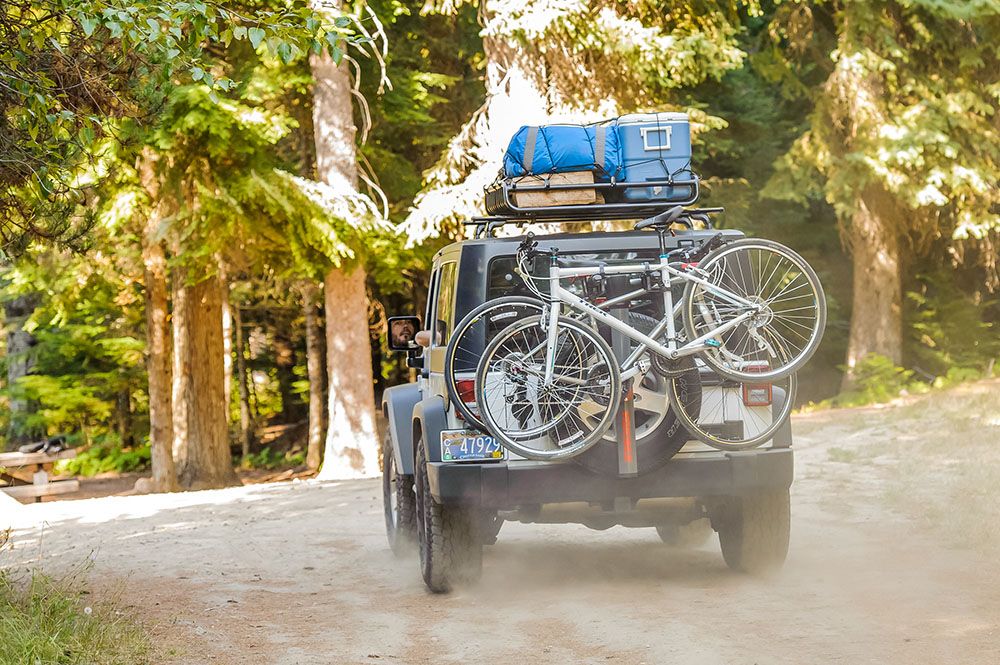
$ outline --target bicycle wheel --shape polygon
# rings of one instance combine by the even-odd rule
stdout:
[[[467,423],[483,431],[485,425],[479,415],[475,398],[474,379],[477,366],[487,344],[499,332],[512,323],[533,315],[538,315],[545,309],[545,303],[539,299],[521,296],[507,296],[491,300],[476,307],[457,324],[446,348],[444,363],[444,377],[449,400]]]
[[[582,453],[598,441],[613,422],[620,404],[621,386],[619,371],[612,352],[605,341],[590,328],[570,318],[560,316],[555,333],[554,377],[550,383],[545,382],[548,328],[548,317],[533,316],[513,324],[498,334],[487,347],[479,364],[476,377],[476,399],[485,428],[508,449],[528,459],[541,460],[566,459]]]
[[[797,379],[795,374],[772,381],[760,379],[754,382],[740,382],[712,373],[705,368],[701,373],[701,390],[695,392],[690,390],[683,377],[673,378],[668,386],[668,394],[674,414],[694,437],[712,447],[721,450],[740,450],[757,447],[772,439],[777,430],[788,420],[797,390]]]
[[[708,286],[688,280],[684,293],[683,320],[688,339],[697,339],[751,312],[752,316],[711,338],[718,346],[704,351],[700,354],[706,364],[721,375],[739,381],[772,380],[791,375],[808,361],[820,343],[826,322],[826,304],[822,287],[813,269],[795,252],[774,241],[744,238],[712,251],[699,265],[694,274],[708,282]],[[747,306],[734,301],[732,295],[752,304]]]

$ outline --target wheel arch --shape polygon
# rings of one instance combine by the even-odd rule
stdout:
[[[411,424],[415,406],[421,401],[421,394],[418,384],[411,383],[388,388],[384,391],[382,401],[382,411],[386,418],[389,438],[396,467],[402,475],[410,475],[414,474],[413,441],[413,430]]]
[[[447,428],[447,413],[444,400],[441,396],[433,395],[419,401],[414,407],[412,411],[410,454],[411,466],[415,455],[415,448],[417,440],[423,435],[427,441],[438,440],[441,432]],[[427,462],[440,462],[440,450],[438,446],[428,445],[426,448]]]

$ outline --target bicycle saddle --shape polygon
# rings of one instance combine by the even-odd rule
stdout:
[[[685,209],[681,206],[676,206],[664,212],[636,223],[634,227],[635,230],[642,230],[648,228],[653,228],[657,230],[663,230],[669,228],[669,226],[677,222],[680,217],[685,214]]]

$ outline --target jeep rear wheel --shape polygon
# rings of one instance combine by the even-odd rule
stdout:
[[[717,529],[724,559],[731,569],[752,574],[760,574],[773,571],[781,567],[787,555],[790,531],[790,500],[788,489],[780,491],[762,492],[740,497],[729,497],[722,506],[719,515],[713,518],[713,524]]]
[[[415,507],[416,503],[413,476],[399,474],[397,470],[389,433],[384,434],[382,445],[383,477],[382,481],[384,513],[388,543],[396,556],[402,556],[412,551],[416,541],[417,519]]]
[[[479,532],[481,516],[478,510],[436,503],[431,495],[428,479],[426,451],[422,435],[418,435],[415,454],[415,466],[417,506],[417,535],[422,577],[430,590],[436,593],[446,593],[456,585],[477,580],[481,574],[482,562],[482,544]]]

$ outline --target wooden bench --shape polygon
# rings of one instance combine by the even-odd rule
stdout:
[[[34,498],[36,502],[40,502],[42,497],[75,492],[79,490],[79,480],[49,481],[49,475],[55,462],[61,460],[75,458],[76,450],[70,449],[51,453],[42,452],[32,453],[0,453],[0,481],[5,481],[8,485],[0,487],[0,491],[18,499],[29,499]]]

